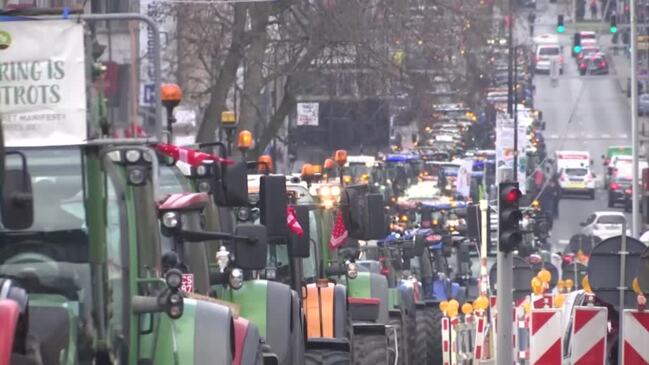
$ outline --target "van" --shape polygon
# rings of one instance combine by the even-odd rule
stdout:
[[[534,62],[535,68],[535,72],[540,73],[550,73],[551,67],[551,63],[554,61],[558,62],[559,68],[559,73],[563,75],[563,61],[562,48],[557,42],[556,44],[541,44],[537,45],[535,55]]]

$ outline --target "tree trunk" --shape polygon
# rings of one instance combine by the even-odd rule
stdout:
[[[247,8],[246,4],[234,4],[234,14],[232,38],[224,63],[220,68],[219,76],[214,84],[214,89],[210,94],[210,99],[198,131],[196,137],[196,141],[200,143],[215,141],[216,137],[215,135],[217,127],[220,123],[220,116],[225,107],[225,103],[229,90],[236,80],[237,71],[243,57],[245,29],[247,14]],[[218,69],[220,65],[218,59],[212,59],[213,69]]]

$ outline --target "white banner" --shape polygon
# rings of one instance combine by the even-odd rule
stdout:
[[[6,147],[30,146],[75,145],[85,143],[87,139],[86,110],[86,87],[83,24],[75,21],[58,20],[54,21],[22,21],[0,22],[0,116],[2,120]]]
[[[513,169],[514,153],[514,135],[513,120],[509,118],[506,114],[498,113],[496,120],[496,163],[498,169]],[[522,193],[526,193],[526,179],[527,159],[525,151],[528,144],[528,140],[526,131],[528,127],[518,124],[518,163],[517,167],[518,171],[517,178],[520,183],[519,189]]]
[[[297,103],[297,126],[319,126],[319,103]]]

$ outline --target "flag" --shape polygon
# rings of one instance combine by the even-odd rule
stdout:
[[[345,244],[348,237],[348,232],[345,226],[343,217],[342,210],[339,209],[337,213],[334,226],[331,235],[329,245],[330,249],[336,249],[340,247]]]
[[[184,147],[179,147],[172,144],[161,144],[163,143],[155,145],[155,148],[160,152],[176,160],[184,162],[192,166],[199,166],[205,161],[212,161],[225,164],[233,164],[232,160],[222,158],[218,156]]]
[[[299,222],[297,218],[296,213],[294,208],[288,205],[287,210],[287,225],[290,231],[299,236],[302,237],[304,236],[304,231]]]

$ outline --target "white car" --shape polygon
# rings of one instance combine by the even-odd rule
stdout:
[[[567,167],[560,170],[559,179],[559,185],[563,194],[587,194],[591,199],[595,199],[595,190],[596,186],[595,175],[588,167]]]
[[[599,237],[603,240],[615,236],[621,235],[624,226],[628,227],[628,225],[624,213],[616,211],[597,211],[588,216],[585,222],[581,222],[582,229],[582,233],[586,235],[591,235]],[[630,229],[626,228],[626,234],[630,235]]]
[[[553,60],[558,62],[559,71],[562,75],[563,71],[563,58],[561,46],[558,44],[543,44],[537,46],[534,62],[535,66],[535,72],[550,73],[551,68],[551,64]]]

